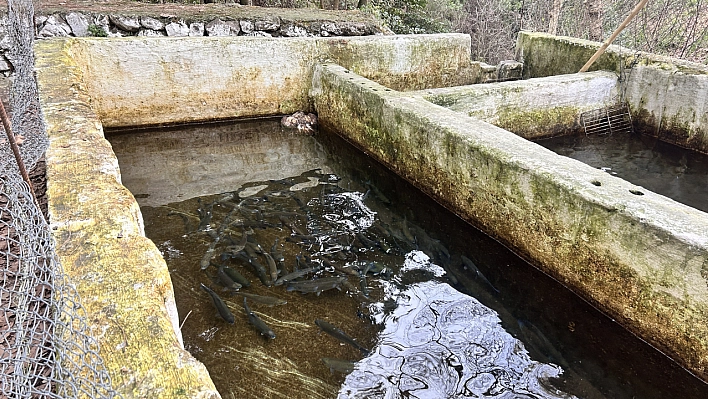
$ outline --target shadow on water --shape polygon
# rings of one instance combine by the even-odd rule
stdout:
[[[282,129],[276,121],[255,121],[113,135],[109,138],[119,159],[124,183],[140,201],[148,235],[160,248],[170,269],[186,348],[207,367],[223,398],[308,397],[356,397],[539,397],[623,398],[708,397],[708,387],[504,247],[473,228],[330,132],[304,137]],[[269,340],[249,321],[240,292],[271,297],[247,299],[249,307],[277,336]],[[219,276],[226,266],[249,280],[236,294],[227,290]],[[233,325],[221,318],[200,283],[214,289],[235,319]],[[300,280],[276,285],[273,281],[297,270],[306,270]]]

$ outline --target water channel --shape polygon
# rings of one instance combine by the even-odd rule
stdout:
[[[561,155],[572,158],[660,194],[697,209],[708,212],[708,155],[684,149],[645,134],[624,132],[604,135],[592,135],[578,134],[551,138],[537,141],[539,144]]]
[[[456,217],[331,132],[304,135],[280,127],[278,120],[254,120],[126,132],[111,132],[109,137],[120,163],[123,183],[133,192],[141,205],[147,234],[162,251],[171,272],[186,349],[206,365],[223,398],[446,398],[469,397],[528,398],[708,398],[708,386],[498,243]],[[239,272],[248,280],[238,292],[228,290],[219,276],[228,268]],[[202,284],[213,289],[233,315],[233,321],[218,311]],[[280,284],[278,279],[296,270],[308,270],[297,280]],[[274,339],[257,323],[250,323],[256,316],[273,331]],[[355,342],[347,344],[335,336],[342,330]],[[267,296],[246,298],[251,314],[245,311],[243,293]]]

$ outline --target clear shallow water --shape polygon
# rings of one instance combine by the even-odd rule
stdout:
[[[536,141],[537,143],[561,155],[578,160],[591,166],[604,170],[613,175],[700,210],[708,213],[708,155],[698,153],[675,146],[646,135],[634,134],[593,135],[585,136],[584,134],[558,137]]]
[[[157,197],[161,200],[143,208],[147,235],[156,242],[166,258],[172,276],[186,348],[205,364],[223,397],[394,397],[549,397],[620,398],[708,397],[708,387],[503,247],[439,207],[434,202],[331,133],[321,132],[314,137],[298,136],[281,129],[276,122],[251,122],[243,135],[235,125],[211,125],[111,137],[121,165],[124,183],[144,201]],[[307,279],[344,275],[348,285],[317,294],[288,291],[286,285],[267,287],[249,263],[232,257],[223,261],[251,280],[251,285],[240,290],[288,301],[285,305],[269,306],[249,300],[250,307],[277,334],[274,340],[265,339],[248,321],[241,298],[220,289],[214,265],[203,271],[199,267],[224,221],[223,237],[214,247],[214,262],[219,263],[228,246],[238,245],[244,231],[268,253],[273,245],[285,255],[284,273],[294,270],[298,257],[323,269]],[[174,170],[130,170],[136,165],[157,165],[175,157],[180,160],[181,179],[199,187],[208,183],[214,192],[186,200],[180,185],[160,186]],[[321,318],[343,330],[372,352],[368,355],[320,331],[313,321]],[[236,317],[232,326],[218,316],[207,294],[199,288],[201,282],[215,289]],[[322,358],[339,358],[352,373],[341,373],[322,362]],[[256,179],[248,165],[254,155],[268,166],[254,163],[261,174]],[[163,140],[193,144],[160,146]],[[208,208],[211,212],[209,224],[201,225]],[[265,254],[255,254],[257,261],[266,266]]]

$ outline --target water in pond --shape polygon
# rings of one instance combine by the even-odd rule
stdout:
[[[124,183],[141,202],[147,235],[161,248],[171,273],[186,348],[207,367],[223,398],[411,397],[416,398],[494,397],[513,398],[623,398],[708,397],[708,387],[502,246],[477,231],[331,133],[302,136],[281,128],[276,121],[254,121],[117,134],[109,137],[119,159]],[[224,287],[226,267],[241,274],[248,282],[235,293]],[[222,316],[201,284],[211,287],[224,302],[234,321],[222,310]],[[252,315],[245,311],[243,294],[265,295],[271,299],[246,297]],[[297,269],[304,275],[289,282],[278,281]],[[270,340],[268,330],[253,319],[257,316],[276,336]]]
[[[558,137],[536,141],[541,145],[561,155],[575,159],[594,167],[604,170],[611,174],[687,205],[708,213],[708,155],[684,149],[661,141],[656,138],[637,133],[620,133],[608,135],[587,135],[581,134]]]

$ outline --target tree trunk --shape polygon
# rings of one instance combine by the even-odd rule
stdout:
[[[585,3],[588,15],[589,29],[589,39],[595,41],[602,41],[603,37],[602,20],[602,0],[586,0]]]
[[[558,23],[560,18],[561,11],[563,6],[564,0],[554,0],[552,9],[551,9],[548,33],[555,35],[557,34]]]
[[[360,9],[364,7],[368,4],[368,0],[358,0],[357,8]]]

